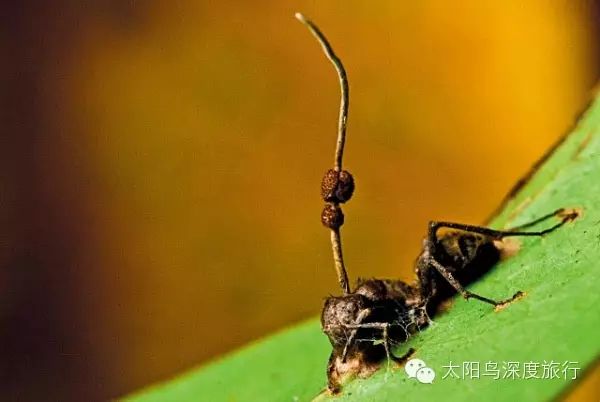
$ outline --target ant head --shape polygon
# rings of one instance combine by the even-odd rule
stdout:
[[[366,296],[359,294],[349,294],[342,296],[332,296],[327,298],[322,311],[321,320],[321,324],[324,332],[329,337],[330,341],[333,346],[344,346],[348,335],[348,326],[354,325],[360,315],[368,315],[372,303]]]

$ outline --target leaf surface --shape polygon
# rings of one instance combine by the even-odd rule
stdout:
[[[434,319],[436,323],[414,337],[395,353],[400,354],[410,346],[417,350],[415,356],[425,361],[437,373],[433,384],[423,384],[407,376],[403,368],[384,364],[371,378],[353,380],[344,387],[342,394],[333,398],[318,393],[325,387],[325,368],[331,347],[315,319],[263,339],[219,360],[167,382],[150,387],[124,399],[131,402],[174,401],[307,401],[313,399],[343,401],[465,401],[470,400],[546,402],[556,398],[575,383],[569,378],[576,374],[579,378],[600,356],[600,151],[600,101],[591,106],[577,126],[549,156],[504,207],[491,225],[500,228],[524,223],[561,207],[580,208],[584,215],[544,238],[523,238],[517,254],[500,263],[486,276],[469,288],[473,291],[495,299],[507,298],[519,289],[527,293],[524,298],[497,312],[484,303],[455,299],[450,311]],[[524,363],[538,363],[538,375],[544,377],[543,366],[554,368],[552,362],[559,364],[558,378],[523,378]],[[493,378],[494,371],[486,370],[487,362],[496,363],[502,377],[509,362],[519,363],[520,378]],[[479,378],[463,378],[463,366],[466,361],[479,363]],[[449,365],[458,366],[452,369],[461,379],[449,374]]]

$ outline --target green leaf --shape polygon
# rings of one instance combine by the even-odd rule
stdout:
[[[600,355],[600,180],[600,102],[596,101],[573,131],[549,156],[512,198],[504,206],[492,226],[501,227],[523,223],[562,207],[582,209],[583,215],[575,221],[543,238],[525,238],[517,254],[499,264],[489,274],[469,288],[477,293],[498,299],[508,297],[518,290],[527,292],[524,298],[497,312],[484,303],[456,299],[448,312],[435,318],[435,324],[418,334],[395,352],[399,354],[411,346],[417,350],[415,356],[425,361],[437,374],[433,384],[423,384],[407,376],[403,368],[384,364],[378,372],[369,378],[350,381],[334,401],[454,401],[479,400],[535,402],[553,400],[574,383],[563,377],[562,364],[570,362],[570,367],[580,368],[578,378]],[[171,401],[287,401],[328,400],[328,395],[318,395],[326,385],[325,369],[330,349],[316,319],[266,338],[226,357],[168,382],[151,387],[125,399],[132,402]],[[539,375],[543,374],[541,364],[553,362],[560,363],[559,379],[497,379],[482,376],[487,362],[497,363],[502,377],[505,362],[519,362],[522,376],[523,363],[540,363]],[[454,370],[461,377],[463,362],[479,362],[480,379],[444,377],[450,364],[460,366]]]

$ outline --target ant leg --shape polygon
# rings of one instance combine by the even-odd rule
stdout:
[[[490,299],[469,291],[464,288],[452,274],[450,271],[434,259],[430,257],[429,261],[430,265],[434,267],[450,284],[461,296],[467,300],[471,298],[476,299],[494,306],[501,306],[515,300],[523,295],[523,292],[519,291],[514,295],[510,298],[502,301],[497,301]]]
[[[391,360],[398,364],[402,364],[415,352],[415,348],[410,348],[406,353],[401,356],[396,356],[391,352],[389,347],[390,341],[388,330],[390,324],[385,322],[383,329],[383,339],[388,365],[388,371],[389,369],[389,364],[390,360]]]
[[[342,357],[344,362],[346,356],[345,356],[350,343],[354,340],[357,331],[362,328],[381,329],[383,334],[384,339],[384,346],[389,359],[388,346],[387,344],[388,340],[388,331],[389,323],[374,322],[370,323],[363,323],[359,322],[367,316],[370,312],[369,310],[361,319],[362,312],[357,319],[355,324],[348,324],[344,326],[353,330],[348,338],[344,350]]]
[[[437,231],[441,228],[447,228],[460,230],[468,232],[477,233],[489,236],[495,239],[500,239],[511,236],[543,236],[557,229],[566,223],[575,219],[579,215],[575,212],[564,214],[564,210],[560,209],[550,215],[540,218],[537,220],[510,230],[499,230],[473,225],[449,222],[445,222],[431,221],[429,227],[429,237],[430,241],[435,242],[437,239]],[[549,228],[541,231],[524,232],[514,229],[520,229],[524,227],[528,227],[551,217],[552,216],[560,216],[563,215],[560,222]]]
[[[389,371],[390,360],[391,360],[400,365],[407,361],[410,356],[415,352],[415,348],[409,348],[409,350],[401,356],[396,356],[390,351],[389,344],[389,335],[388,333],[389,323],[385,323],[385,325],[383,328],[383,340],[386,354],[387,358],[387,370]]]
[[[566,217],[565,212],[565,208],[560,208],[548,214],[526,223],[506,229],[508,231],[519,231],[530,227],[547,220],[553,217],[559,217],[562,215],[563,219]]]
[[[382,330],[383,343],[388,361],[392,360],[399,363],[404,362],[404,360],[415,351],[411,348],[409,352],[400,357],[397,357],[390,351],[389,346],[390,341],[389,336],[389,328],[392,324],[385,322],[374,322],[372,323],[363,323],[346,325],[347,328],[352,328],[356,331],[357,329],[364,328],[373,328]]]
[[[408,360],[410,356],[414,354],[415,350],[414,348],[409,348],[409,349],[406,353],[401,356],[397,357],[392,354],[391,357],[396,363],[401,364],[402,364]]]
[[[389,333],[388,335],[389,322],[384,324],[382,333],[384,346],[386,355],[386,368],[388,373],[390,369],[391,352],[390,354],[389,343]]]
[[[348,350],[351,344],[354,340],[356,336],[358,329],[363,327],[362,321],[371,313],[371,309],[363,309],[359,314],[355,321],[354,327],[347,326],[348,328],[352,328],[350,335],[347,339],[343,351],[341,358],[342,362],[346,361]]]

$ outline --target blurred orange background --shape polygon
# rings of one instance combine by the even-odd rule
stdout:
[[[412,265],[428,220],[437,218],[476,223],[484,221],[517,179],[570,127],[589,99],[600,70],[598,5],[591,1],[419,2],[379,1],[164,1],[46,2],[28,0],[2,4],[1,64],[3,85],[0,214],[0,343],[3,357],[0,366],[3,400],[95,401],[118,396],[201,363],[284,326],[318,314],[325,295],[338,292],[327,232],[318,221],[322,204],[318,191],[322,173],[333,164],[339,94],[335,72],[308,31],[293,18],[294,11],[302,11],[322,28],[347,67],[351,89],[350,112],[345,164],[358,181],[355,196],[345,208],[344,249],[350,276],[412,277]],[[596,385],[585,398],[600,395]]]

